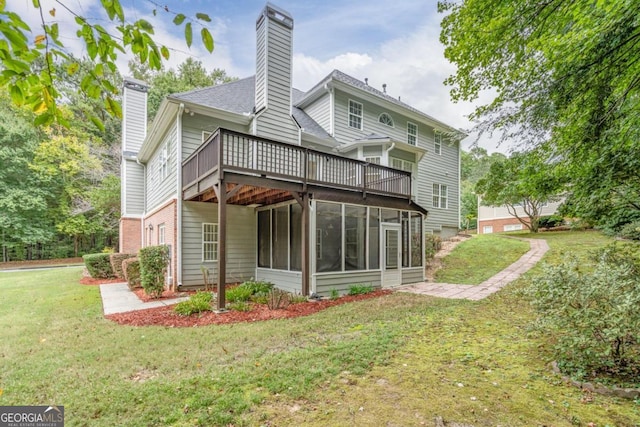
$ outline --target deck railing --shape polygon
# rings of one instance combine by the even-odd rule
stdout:
[[[183,163],[182,173],[183,190],[219,170],[237,172],[308,184],[338,188],[407,198],[411,198],[411,173],[408,172],[297,146],[219,128],[190,156]]]

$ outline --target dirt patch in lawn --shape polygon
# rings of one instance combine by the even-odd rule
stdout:
[[[352,296],[344,296],[334,300],[325,300],[292,304],[286,309],[271,310],[264,304],[250,304],[251,310],[244,312],[231,310],[227,312],[219,314],[210,311],[188,316],[181,316],[174,312],[172,306],[168,306],[115,314],[104,316],[108,319],[122,325],[141,326],[187,327],[202,326],[214,324],[227,324],[245,322],[252,322],[276,319],[283,319],[304,316],[316,313],[327,308],[351,302],[380,297],[390,294],[391,290],[378,290],[368,294]]]
[[[99,285],[104,284],[121,283],[125,282],[125,280],[121,278],[114,278],[110,279],[100,278],[93,278],[89,276],[85,276],[80,279],[79,283],[85,285]]]

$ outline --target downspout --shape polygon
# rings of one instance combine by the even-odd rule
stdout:
[[[177,163],[176,169],[177,179],[177,206],[176,243],[176,248],[173,249],[176,255],[177,270],[176,273],[177,280],[176,289],[182,285],[182,255],[181,251],[182,245],[182,209],[183,205],[182,194],[182,172],[181,168],[182,160],[182,146],[181,142],[182,138],[182,115],[185,107],[183,103],[180,103],[177,115],[176,149],[177,153],[176,155]]]
[[[385,158],[386,164],[385,166],[391,167],[391,163],[389,160],[389,154],[395,147],[395,142],[392,142],[392,143],[389,148],[385,150]]]
[[[144,226],[147,209],[147,182],[146,165],[140,162],[136,154],[135,160],[138,165],[142,166],[143,170],[143,184],[144,182],[143,189],[143,212],[140,224],[141,228],[141,235],[140,248],[145,247],[144,243],[145,241],[145,226]]]

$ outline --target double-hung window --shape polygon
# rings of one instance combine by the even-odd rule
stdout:
[[[407,144],[416,146],[417,145],[418,133],[418,128],[416,124],[409,122],[407,122]]]
[[[217,261],[218,257],[218,223],[202,223],[202,261],[205,262],[213,261]]]
[[[448,189],[447,185],[433,183],[433,208],[439,208],[446,209],[448,206]]]
[[[360,103],[350,100],[349,99],[348,110],[348,122],[349,126],[357,129],[362,130],[363,128],[363,105]]]
[[[439,132],[435,132],[434,137],[434,153],[437,155],[441,155],[442,145],[442,134]]]
[[[161,150],[159,155],[158,166],[158,173],[160,181],[164,180],[168,174],[168,150],[166,144]]]

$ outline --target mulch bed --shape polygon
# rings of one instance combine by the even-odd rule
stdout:
[[[188,296],[195,293],[195,291],[177,292],[165,290],[160,297],[156,298],[150,296],[145,293],[144,289],[138,288],[133,291],[139,299],[143,302],[148,302],[162,300],[172,299],[185,296]]]
[[[252,322],[276,319],[283,319],[309,315],[331,307],[351,302],[375,298],[390,294],[391,290],[378,290],[368,294],[353,296],[344,296],[334,300],[323,300],[315,302],[306,302],[294,304],[285,309],[271,310],[264,304],[251,304],[251,310],[246,312],[230,311],[220,314],[212,312],[206,312],[189,316],[181,316],[174,312],[172,306],[168,306],[115,314],[104,316],[108,319],[122,325],[139,326],[191,327],[218,324],[227,324],[245,322]]]

